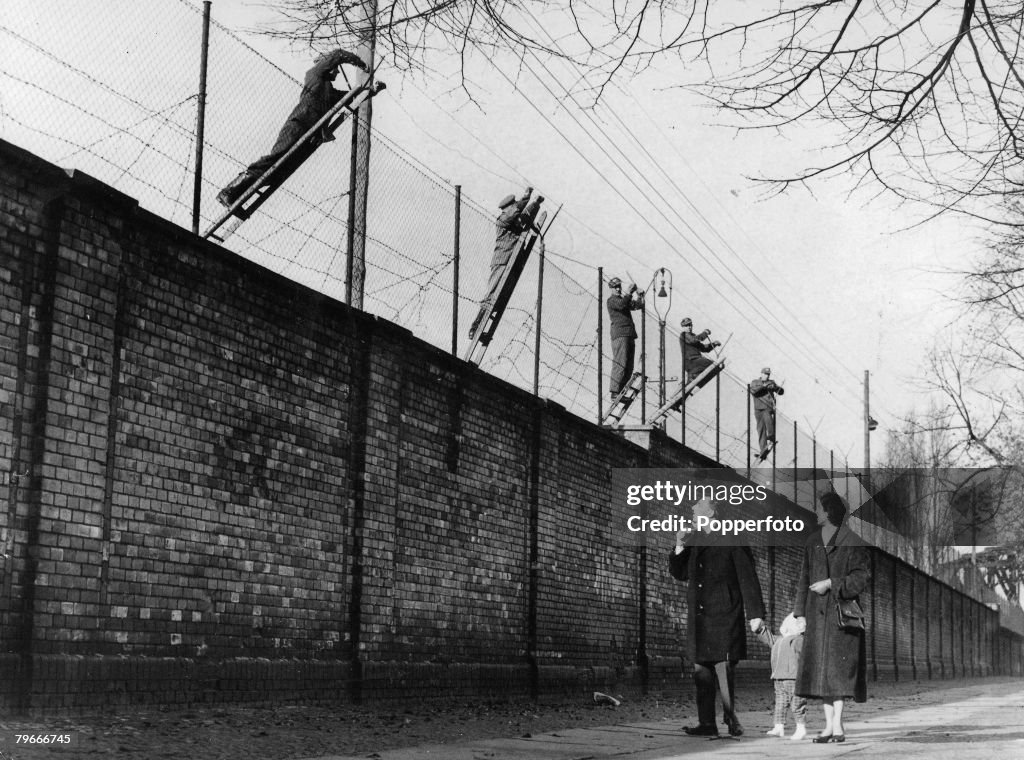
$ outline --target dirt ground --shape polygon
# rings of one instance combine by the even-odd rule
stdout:
[[[682,725],[696,721],[693,700],[676,701],[651,698],[624,702],[618,707],[594,705],[589,692],[576,703],[547,704],[525,703],[442,703],[402,707],[304,706],[251,707],[204,707],[185,710],[155,710],[21,721],[0,716],[0,757],[4,760],[28,760],[114,757],[125,760],[176,758],[232,760],[283,760],[336,754],[374,757],[375,752],[390,748],[498,737],[516,737],[567,728],[662,720]],[[850,718],[878,711],[923,706],[967,697],[997,685],[1019,690],[1020,679],[979,679],[971,680],[869,684],[869,703],[849,707]],[[748,730],[762,731],[771,724],[772,688],[767,682],[761,693],[753,694],[749,685],[739,691],[740,710]],[[63,734],[74,733],[74,746],[15,746],[15,734]],[[811,705],[808,720],[811,730],[821,725],[820,709]]]

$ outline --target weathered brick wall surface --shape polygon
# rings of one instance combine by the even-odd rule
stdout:
[[[894,642],[895,636],[894,605],[891,601],[896,598],[894,577],[895,568],[882,553],[874,552],[871,585],[867,602],[871,624],[867,634],[867,653],[871,661],[871,676],[879,680],[891,680],[897,677],[895,665],[895,651]]]
[[[913,678],[913,646],[914,636],[913,579],[914,575],[911,569],[905,566],[895,565],[893,573],[895,581],[894,592],[893,618],[895,623],[895,640],[894,645],[896,666],[902,678]]]
[[[636,549],[611,540],[608,493],[611,467],[714,465],[656,432],[646,449],[465,365],[401,329],[305,290],[137,208],[135,202],[82,175],[69,175],[10,145],[0,143],[0,536],[5,554],[0,599],[0,705],[26,710],[217,701],[542,696],[599,690],[631,693],[684,690],[685,590],[666,573],[667,544]],[[870,636],[879,678],[942,677],[1021,670],[1020,640],[998,630],[998,614],[878,552]],[[799,549],[755,547],[755,558],[775,627],[791,608],[800,566]],[[747,678],[766,679],[767,651],[751,638]]]

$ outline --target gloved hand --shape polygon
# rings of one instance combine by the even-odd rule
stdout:
[[[719,347],[723,344],[719,341],[714,341],[712,344],[713,347]]]

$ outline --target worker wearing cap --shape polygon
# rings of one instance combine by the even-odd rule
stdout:
[[[684,369],[687,376],[686,382],[691,381],[702,373],[706,368],[712,364],[712,360],[703,355],[722,344],[718,341],[706,342],[711,332],[707,329],[698,334],[694,334],[692,319],[686,317],[681,322],[680,344],[683,360]]]
[[[758,432],[760,451],[759,457],[762,462],[766,459],[776,441],[775,437],[776,395],[784,395],[784,388],[770,379],[771,371],[770,367],[764,367],[759,378],[754,379],[749,385],[749,391],[754,400],[754,411]]]
[[[545,198],[538,196],[531,201],[532,188],[528,187],[518,200],[512,193],[502,199],[499,205],[499,214],[496,221],[496,239],[492,259],[487,293],[480,303],[480,309],[469,330],[469,336],[472,337],[481,321],[487,314],[497,295],[505,271],[511,260],[520,236],[530,225],[536,216],[539,206]],[[542,238],[538,238],[538,244],[543,251],[544,242]]]
[[[367,65],[357,55],[339,48],[318,58],[311,69],[306,73],[299,101],[282,127],[270,152],[251,164],[217,195],[217,201],[226,206],[231,206],[245,191],[250,185],[287,153],[289,149],[335,105],[346,95],[347,91],[337,90],[332,83],[339,73],[341,65],[348,64],[367,72]]]
[[[637,334],[631,312],[643,307],[643,293],[638,291],[636,284],[631,284],[627,295],[623,296],[621,279],[615,277],[608,282],[612,293],[606,303],[609,316],[612,348],[612,363],[609,392],[612,399],[616,398],[629,380],[633,372]]]

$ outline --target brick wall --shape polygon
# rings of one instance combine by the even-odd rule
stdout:
[[[690,688],[680,676],[685,610],[682,590],[666,573],[664,546],[626,549],[609,540],[608,492],[611,467],[713,465],[657,433],[642,447],[468,366],[395,326],[314,294],[139,209],[134,201],[80,174],[65,173],[8,144],[0,143],[0,533],[5,555],[0,610],[0,705],[27,711],[143,703],[180,704],[198,701],[309,700],[584,694],[591,689],[632,693]],[[881,553],[876,553],[871,643],[878,678],[945,677],[1021,670],[1020,639],[999,630],[997,613]],[[799,571],[799,551],[758,547],[755,556],[774,625],[789,611]],[[765,678],[767,651],[752,641],[748,677]]]

